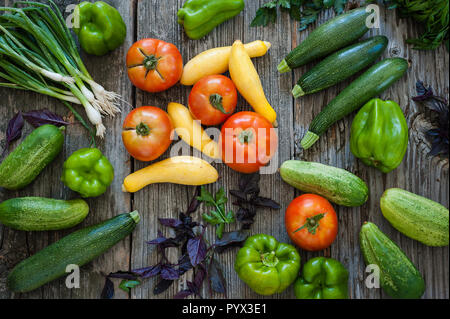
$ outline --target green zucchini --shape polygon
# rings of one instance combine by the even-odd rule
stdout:
[[[449,210],[445,207],[438,203],[418,195],[406,191],[401,189],[389,189],[383,195],[381,199],[381,209],[384,216],[391,224],[392,226],[405,235],[422,243],[429,246],[449,246]]]
[[[97,225],[82,229],[71,234],[65,237],[18,264],[8,275],[7,282],[9,289],[13,292],[28,292],[36,289],[49,282],[65,275],[67,266],[72,265],[83,266],[102,254],[132,233],[140,219],[139,213],[136,211],[128,214],[123,214]]]
[[[292,186],[306,193],[312,193],[323,196],[332,202],[342,206],[355,207],[360,206],[367,202],[369,194],[368,187],[364,181],[355,175],[343,169],[338,168],[317,163],[292,160],[284,162],[280,169],[280,173],[283,180]]]
[[[27,197],[23,198],[18,198],[7,200],[0,204],[0,223],[12,229],[26,231],[45,231],[67,229],[75,226],[82,222],[87,216],[89,212],[89,205],[83,200],[72,200],[68,201],[34,197]]]
[[[318,92],[341,82],[372,64],[381,56],[388,44],[388,39],[384,36],[376,36],[347,47],[333,54],[325,59],[312,69],[301,77],[292,92],[293,96],[297,98],[304,95]]]
[[[43,125],[32,132],[0,165],[0,186],[9,190],[19,190],[24,188],[36,179],[36,178],[48,164],[52,162],[63,149],[64,137],[62,133],[64,127],[59,128],[53,125]]]
[[[318,116],[312,122],[308,132],[301,142],[302,148],[307,149],[311,147],[329,127],[349,114],[357,110],[370,100],[383,92],[404,75],[408,67],[408,62],[402,58],[388,58],[376,64],[354,81],[326,106]]]
[[[316,59],[327,56],[333,52],[349,45],[364,35],[369,30],[366,21],[370,14],[364,7],[347,12],[330,20],[314,30],[310,34],[304,41],[288,54],[278,67],[279,73],[284,73],[304,65]]]
[[[381,288],[390,296],[394,298],[405,299],[416,299],[421,297],[424,293],[425,289],[425,285],[423,277],[403,251],[383,233],[380,230],[377,226],[372,223],[367,223],[363,225],[360,234],[360,245],[366,265],[376,265],[379,267],[380,283]]]

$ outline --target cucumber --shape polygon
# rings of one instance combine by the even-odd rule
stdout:
[[[438,203],[423,197],[401,189],[389,189],[383,195],[381,199],[381,209],[384,216],[391,224],[395,228],[403,234],[424,244],[430,246],[440,247],[449,245],[449,210],[445,207]]]
[[[24,231],[45,231],[67,229],[75,226],[82,222],[87,216],[89,212],[89,205],[83,200],[72,200],[68,201],[51,199],[34,197],[26,197],[24,198],[18,198],[7,200],[0,204],[0,223],[12,229]]]
[[[325,59],[312,69],[301,77],[292,92],[293,96],[297,98],[304,95],[318,92],[341,82],[372,64],[381,56],[388,44],[388,39],[384,36],[375,36],[359,43],[347,47],[333,54]]]
[[[366,265],[376,265],[379,267],[380,285],[385,292],[390,296],[394,298],[405,299],[416,299],[421,297],[425,290],[425,285],[423,277],[403,251],[383,233],[380,230],[377,226],[372,223],[367,223],[363,225],[360,234],[360,244]]]
[[[292,186],[306,193],[312,193],[323,196],[332,202],[342,206],[355,207],[360,206],[367,202],[369,194],[368,188],[365,182],[355,175],[343,169],[333,167],[317,163],[292,160],[284,162],[280,169],[280,173],[283,180]]]
[[[284,73],[304,65],[316,59],[329,55],[329,54],[347,46],[363,36],[368,30],[366,21],[370,14],[365,7],[349,11],[330,20],[314,30],[304,41],[288,54],[278,67],[279,73]]]
[[[64,136],[62,132],[65,128],[63,127],[59,128],[53,125],[43,125],[32,132],[0,165],[0,186],[9,190],[18,190],[22,189],[34,181],[46,166],[53,161],[63,148]]]
[[[97,225],[82,229],[71,234],[65,237],[18,264],[9,274],[7,280],[7,285],[12,292],[28,292],[36,289],[45,284],[66,274],[66,267],[73,264],[81,267],[101,255],[131,233],[135,229],[136,225],[140,220],[139,213],[137,211],[127,214],[123,214]]]
[[[301,142],[302,147],[306,150],[316,143],[322,134],[335,123],[343,118],[347,115],[357,110],[370,100],[383,92],[404,75],[408,67],[408,62],[402,58],[388,58],[376,64],[354,81],[326,106],[318,116],[312,122],[308,132]]]

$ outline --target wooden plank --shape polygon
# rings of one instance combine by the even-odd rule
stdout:
[[[0,298],[12,297],[17,298],[98,298],[104,283],[103,273],[107,273],[121,269],[128,269],[130,257],[130,239],[125,240],[87,266],[81,269],[81,289],[68,290],[65,285],[64,279],[58,280],[31,293],[20,295],[10,295],[3,284],[8,271],[18,262],[27,256],[31,255],[64,236],[74,231],[73,229],[60,232],[31,233],[27,234],[6,229],[0,235],[2,244],[0,252]],[[123,119],[130,110],[128,104],[122,103],[122,114],[113,119],[104,119],[107,130],[106,140],[99,143],[99,147],[110,160],[115,169],[116,174],[114,182],[106,194],[99,198],[88,200],[91,212],[87,219],[77,229],[90,225],[96,224],[124,212],[129,212],[131,208],[130,196],[121,192],[122,179],[130,172],[129,156],[122,146],[121,137],[121,127]],[[83,60],[95,79],[107,89],[122,94],[125,101],[130,101],[132,90],[123,66],[125,54],[133,39],[134,21],[134,7],[132,2],[114,0],[106,1],[119,9],[129,29],[125,44],[113,52],[103,57],[97,57],[82,55]],[[34,183],[22,191],[18,192],[0,192],[1,200],[22,196],[37,196],[69,199],[79,197],[67,188],[59,181],[64,160],[75,151],[84,147],[89,147],[89,141],[87,133],[79,124],[69,126],[67,130],[64,151],[38,178]],[[2,104],[0,110],[3,120],[0,125],[1,134],[6,131],[7,121],[19,110],[26,111],[47,108],[62,115],[67,115],[68,111],[62,104],[55,100],[39,95],[5,89],[1,88],[0,92]],[[57,1],[62,10],[74,1]],[[120,290],[116,290],[117,298],[126,298],[129,296]],[[7,1],[1,0],[0,5],[12,5],[13,1]],[[32,129],[27,124],[25,137]],[[83,109],[78,108],[81,114]]]

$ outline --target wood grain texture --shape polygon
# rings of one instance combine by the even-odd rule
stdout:
[[[307,151],[300,150],[299,143],[314,116],[343,89],[351,82],[346,81],[321,93],[294,100],[290,92],[296,81],[313,63],[287,74],[279,75],[275,68],[288,52],[301,42],[316,25],[303,32],[297,32],[298,24],[293,22],[286,13],[279,14],[276,24],[267,27],[249,28],[251,21],[264,0],[247,0],[245,10],[233,19],[219,26],[205,38],[196,41],[190,40],[176,22],[176,11],[183,5],[183,0],[113,0],[107,1],[119,9],[128,27],[126,43],[119,49],[104,57],[82,56],[94,78],[108,89],[121,93],[126,101],[134,106],[153,105],[166,110],[168,102],[177,102],[187,105],[190,88],[177,85],[164,93],[150,94],[133,88],[128,80],[124,63],[127,48],[136,40],[144,38],[156,38],[173,43],[180,49],[184,62],[207,49],[231,44],[237,39],[247,42],[260,39],[272,42],[272,47],[268,55],[253,60],[258,71],[269,100],[279,115],[280,150],[277,157],[279,165],[286,160],[294,158],[336,166],[352,171],[368,183],[371,193],[368,203],[360,208],[337,207],[340,228],[338,238],[331,248],[319,253],[300,252],[303,262],[314,256],[325,256],[339,259],[349,270],[351,275],[349,287],[351,298],[388,298],[381,290],[367,289],[364,282],[367,275],[359,248],[358,232],[365,221],[374,222],[405,251],[425,277],[427,288],[424,298],[449,298],[449,249],[427,247],[400,234],[382,217],[378,201],[386,187],[400,187],[437,201],[449,207],[448,161],[428,157],[429,147],[421,132],[425,117],[423,107],[411,101],[410,97],[415,95],[415,83],[419,79],[441,90],[440,94],[448,96],[448,53],[443,47],[435,51],[416,51],[404,43],[406,38],[417,35],[420,31],[413,21],[400,20],[394,11],[382,10],[382,28],[370,31],[370,35],[385,34],[391,41],[384,57],[401,56],[411,60],[411,67],[406,76],[380,97],[397,101],[405,112],[411,131],[410,145],[405,160],[397,170],[387,175],[365,166],[351,154],[349,146],[350,129],[353,115],[346,118],[331,128],[314,147]],[[133,195],[126,195],[121,192],[122,179],[130,172],[144,167],[149,164],[132,160],[122,146],[120,131],[123,120],[132,107],[125,103],[121,106],[123,112],[113,120],[106,120],[108,135],[100,147],[115,166],[116,178],[108,193],[100,198],[90,200],[91,214],[81,227],[94,224],[118,214],[136,209],[141,213],[142,220],[131,237],[117,245],[112,250],[82,269],[82,287],[76,290],[68,290],[60,279],[28,295],[11,295],[5,285],[7,273],[18,262],[72,231],[27,234],[10,230],[0,226],[0,298],[98,298],[104,283],[102,273],[139,268],[155,264],[159,258],[156,250],[144,242],[157,238],[157,230],[168,231],[158,224],[158,218],[174,218],[186,208],[196,188],[174,185],[152,185]],[[59,182],[63,161],[76,149],[88,146],[88,138],[83,128],[74,124],[67,130],[65,150],[32,185],[19,192],[0,191],[0,200],[21,196],[39,196],[61,198],[77,197]],[[261,183],[262,195],[281,202],[281,211],[259,210],[252,232],[273,234],[279,241],[290,242],[284,227],[284,211],[292,200],[300,194],[283,182],[278,174],[262,175]],[[58,101],[38,95],[2,89],[0,91],[0,141],[4,141],[7,122],[19,109],[23,111],[46,108],[63,115],[68,112]],[[233,269],[235,250],[218,256],[227,282],[228,296],[210,294],[206,287],[202,293],[209,298],[260,298],[240,281]],[[189,271],[183,278],[161,295],[153,295],[154,279],[148,280],[128,295],[116,288],[116,298],[172,298],[194,275]],[[207,188],[214,192],[222,186],[228,191],[237,188],[240,175],[221,164],[214,164],[221,177],[218,183]],[[247,102],[240,96],[237,110],[251,110]],[[293,289],[289,288],[286,292],[272,298],[294,298]],[[175,263],[179,252],[175,248],[169,252],[169,259]],[[331,11],[320,16],[318,24],[322,23],[334,15]],[[209,241],[214,241],[214,230],[208,229],[206,236]],[[0,0],[0,5],[12,5],[12,0]],[[203,206],[195,216],[198,221],[205,210]],[[62,8],[73,1],[59,1]],[[237,210],[230,202],[227,208]],[[28,125],[25,135],[32,131]],[[169,157],[169,151],[162,158]]]

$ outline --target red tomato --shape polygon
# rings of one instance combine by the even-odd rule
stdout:
[[[221,136],[221,145],[223,162],[235,171],[248,174],[257,172],[262,167],[268,164],[277,151],[278,145],[278,137],[271,123],[261,115],[253,112],[241,112],[235,114],[228,119],[222,127]]]
[[[285,224],[288,234],[293,242],[302,249],[310,251],[319,251],[328,248],[335,240],[338,233],[338,221],[336,213],[333,207],[328,200],[320,196],[311,194],[307,194],[297,198],[291,203],[286,212],[285,219]]]
[[[159,108],[152,106],[145,106],[133,110],[126,118],[123,127],[122,137],[125,146],[130,155],[136,159],[142,161],[151,161],[156,159],[162,155],[167,150],[171,143],[174,129],[173,125],[167,113]]]
[[[203,78],[195,84],[189,96],[189,107],[192,114],[195,119],[200,120],[202,125],[212,126],[222,124],[235,111],[237,103],[237,91],[233,82],[228,78],[222,75],[211,75]]]
[[[174,85],[180,80],[183,69],[183,63],[181,54],[175,45],[156,39],[144,39],[135,43],[129,50],[127,54],[126,61],[129,79],[137,87],[145,91],[152,92],[160,92],[166,90]]]

